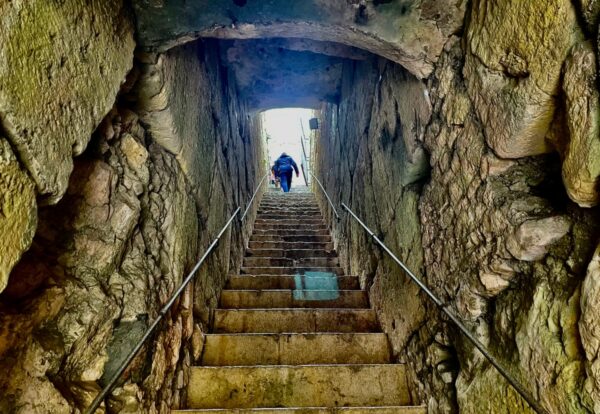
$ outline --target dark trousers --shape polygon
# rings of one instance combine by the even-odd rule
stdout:
[[[292,180],[292,173],[291,171],[289,172],[282,172],[279,177],[281,181],[281,186],[284,192],[289,192],[291,188]]]

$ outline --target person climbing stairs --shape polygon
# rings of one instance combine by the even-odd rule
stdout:
[[[358,277],[343,275],[331,238],[312,193],[282,193],[273,191],[266,193],[261,203],[240,273],[230,278],[220,298],[220,306],[215,312],[212,333],[206,335],[200,366],[191,367],[186,409],[174,413],[311,413],[361,413],[384,414],[398,413],[425,414],[426,408],[411,406],[405,366],[392,363],[388,338],[380,329],[374,312],[370,307],[366,291],[360,289]]]

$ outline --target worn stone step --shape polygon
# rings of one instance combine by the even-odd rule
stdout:
[[[338,266],[340,260],[336,257],[311,257],[292,259],[294,258],[272,257],[245,257],[243,260],[243,266],[246,267],[321,267],[331,267]]]
[[[264,210],[269,211],[274,210],[281,211],[282,208],[286,208],[286,210],[301,212],[307,211],[308,212],[320,212],[320,206],[315,203],[297,205],[291,204],[293,205],[285,204],[286,205],[275,203],[271,203],[267,204],[261,204],[258,208],[260,212]]]
[[[286,224],[270,223],[268,224],[264,223],[260,223],[255,225],[253,231],[283,230],[291,230],[314,231],[328,231],[328,227],[322,222],[317,224],[313,223],[299,224]]]
[[[380,332],[375,313],[372,309],[297,309],[216,309],[214,319],[214,333],[298,333],[321,332],[352,332],[363,333]]]
[[[279,243],[286,242],[297,242],[320,243],[331,243],[332,241],[330,234],[322,235],[284,235],[262,234],[257,234],[253,233],[251,237],[250,242],[257,241],[262,241]]]
[[[330,276],[324,277],[317,277],[309,275],[284,276],[276,275],[244,275],[242,276],[231,276],[228,281],[227,286],[228,289],[248,289],[252,290],[259,289],[306,289],[327,288],[331,289],[336,288],[347,290],[361,289],[358,277],[354,276],[338,276],[334,278]]]
[[[390,350],[386,335],[382,333],[347,333],[341,334],[321,333],[315,334],[210,334],[205,336],[205,342],[201,362],[202,366],[236,366],[259,365],[296,365],[319,364],[381,364],[391,362]]]
[[[256,241],[250,240],[248,245],[249,249],[282,249],[288,251],[297,249],[304,250],[313,250],[317,251],[321,250],[334,251],[334,246],[331,241],[325,242],[301,242],[303,241],[295,242],[273,241]]]
[[[316,225],[321,225],[325,223],[322,217],[314,215],[312,216],[297,216],[293,214],[280,215],[285,217],[278,218],[265,218],[258,216],[257,217],[254,223],[255,225],[264,224],[283,224],[291,226],[300,225],[307,225],[311,224]]]
[[[300,225],[304,226],[307,225],[324,225],[324,221],[320,218],[296,218],[274,219],[267,219],[258,217],[255,221],[255,227],[258,225],[268,225],[272,224],[293,226]]]
[[[339,267],[326,267],[310,266],[302,267],[298,266],[290,267],[281,267],[243,266],[240,270],[240,274],[259,275],[302,275],[308,272],[312,275],[316,272],[324,273],[322,276],[333,275],[343,275],[343,269]]]
[[[317,257],[337,257],[336,252],[332,250],[313,248],[315,249],[285,249],[281,248],[259,249],[254,249],[250,248],[246,250],[246,257],[276,257],[296,259],[300,258]]]
[[[253,230],[256,232],[266,231],[284,231],[287,233],[290,231],[298,232],[301,231],[306,232],[319,231],[323,231],[328,232],[328,229],[326,225],[322,223],[320,224],[298,224],[294,225],[288,224],[266,224],[256,224]]]
[[[284,289],[278,290],[271,289],[267,290],[222,290],[220,301],[221,308],[228,309],[234,309],[257,308],[262,309],[271,308],[369,308],[368,298],[365,291],[359,290],[298,290]]]
[[[264,235],[281,236],[279,235],[287,236],[291,235],[310,236],[328,236],[330,232],[326,229],[321,228],[317,229],[290,228],[289,228],[284,229],[254,229],[253,235]]]
[[[307,193],[302,193],[294,191],[286,193],[279,191],[273,192],[268,192],[264,194],[262,200],[263,202],[267,200],[284,201],[294,199],[299,199],[309,201],[313,201],[317,199],[314,194],[309,192]]]
[[[261,218],[266,219],[273,220],[282,216],[286,218],[296,216],[300,218],[322,218],[321,211],[317,208],[288,209],[287,210],[259,208],[257,212],[256,218]],[[264,217],[266,216],[278,216],[276,217]]]
[[[405,366],[398,364],[354,364],[352,365],[325,365],[226,367],[192,367],[190,371],[190,381],[188,387],[188,408],[195,408],[305,407],[322,406],[326,407],[345,406],[376,406],[407,405],[411,403],[407,383]]]
[[[257,217],[257,219],[272,220],[305,220],[303,219],[310,220],[323,220],[321,213],[316,213],[309,215],[302,215],[293,213],[287,214],[289,213],[270,213],[266,214],[261,212]]]
[[[183,410],[175,410],[170,412],[174,414],[268,414],[427,414],[427,408],[424,406],[389,406],[385,407],[312,407],[290,408],[262,408],[240,409],[215,409]]]
[[[314,197],[292,197],[270,197],[262,199],[259,205],[261,206],[276,205],[274,206],[283,205],[289,205],[293,207],[305,207],[311,206],[318,207],[318,203]]]
[[[296,202],[291,202],[289,203],[274,203],[262,204],[259,206],[259,210],[265,210],[288,211],[308,211],[312,212],[317,211],[321,212],[318,204],[314,203],[307,204],[305,203],[300,204]]]

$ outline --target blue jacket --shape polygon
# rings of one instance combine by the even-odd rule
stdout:
[[[289,155],[284,155],[286,156],[281,156],[275,161],[274,166],[275,174],[279,175],[283,173],[291,173],[293,168],[297,175],[299,172],[298,168],[295,162]]]

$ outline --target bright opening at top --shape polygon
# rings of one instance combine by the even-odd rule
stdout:
[[[263,113],[263,121],[264,131],[267,141],[267,148],[269,168],[274,164],[275,160],[284,152],[291,156],[296,162],[299,168],[304,165],[306,175],[308,179],[308,159],[310,156],[310,145],[308,139],[310,135],[309,124],[309,120],[315,116],[313,109],[297,108],[285,108],[269,110]],[[302,172],[299,178],[294,177],[293,186],[306,185]],[[302,144],[302,138],[304,142],[305,153],[303,153]]]

